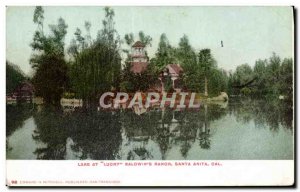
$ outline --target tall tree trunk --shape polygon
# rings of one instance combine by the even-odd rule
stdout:
[[[204,92],[205,96],[208,96],[207,81],[207,77],[205,75],[205,94]]]

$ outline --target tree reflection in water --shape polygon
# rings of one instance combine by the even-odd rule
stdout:
[[[12,147],[9,146],[8,139],[17,129],[22,127],[24,124],[25,120],[29,118],[34,114],[35,110],[35,108],[31,105],[33,104],[25,104],[27,103],[23,104],[11,105],[7,105],[6,108],[6,150],[8,151],[12,150]]]
[[[234,114],[237,118],[237,120],[247,124],[250,120],[254,120],[256,127],[269,127],[270,130],[276,132],[279,130],[280,125],[284,126],[283,127],[292,131],[293,123],[293,109],[292,104],[287,102],[276,99],[263,100],[253,99],[240,99],[230,103],[229,108],[229,112]]]
[[[82,154],[79,159],[93,159],[112,160],[118,158],[118,152],[121,141],[121,134],[120,111],[100,111],[102,112],[94,111],[85,111],[79,110],[68,116],[68,123],[67,123],[71,138],[73,139],[74,143],[73,149],[78,152],[80,150]]]
[[[169,109],[158,110],[152,109],[148,112],[141,115],[137,115],[132,111],[127,111],[122,114],[122,125],[125,131],[127,142],[135,143],[132,145],[128,144],[124,145],[125,151],[129,151],[126,159],[134,159],[138,160],[151,159],[166,159],[167,154],[173,146],[179,146],[182,157],[186,158],[189,151],[194,142],[199,142],[201,148],[206,149],[210,149],[210,134],[209,121],[217,120],[226,114],[224,109],[220,110],[218,106],[205,104],[203,109],[199,111],[188,110],[176,111]],[[151,145],[148,143],[154,143],[158,145],[161,156],[151,153],[155,153],[155,145]],[[127,146],[131,146],[131,149],[126,150]],[[208,116],[212,114],[214,115],[212,117]]]
[[[35,141],[41,142],[46,144],[46,147],[37,148],[34,154],[36,154],[38,159],[49,159],[58,160],[65,159],[66,145],[66,140],[68,137],[68,131],[65,127],[66,122],[64,118],[63,111],[50,106],[45,106],[38,112],[34,116],[35,123],[37,127],[32,136]]]
[[[43,107],[37,111],[30,111],[29,108],[15,107],[7,107],[7,138],[19,127],[22,127],[22,123],[33,114],[35,125],[37,126],[32,133],[32,139],[38,143],[42,143],[45,145],[38,145],[34,153],[37,155],[37,159],[93,159],[110,160],[119,159],[130,160],[167,159],[171,158],[173,153],[177,153],[184,159],[188,159],[192,156],[189,155],[191,148],[200,147],[197,149],[207,151],[213,149],[213,144],[219,141],[214,141],[214,136],[217,130],[214,121],[219,120],[225,117],[236,119],[242,125],[253,121],[256,127],[267,128],[276,134],[281,126],[292,131],[292,108],[282,103],[274,101],[274,103],[257,100],[244,99],[230,102],[228,105],[204,104],[201,106],[200,111],[186,110],[178,111],[170,109],[157,109],[153,108],[142,114],[136,114],[133,110],[101,111],[97,111],[78,109],[72,112],[65,113],[64,110],[50,107]]]
[[[22,127],[24,123],[24,121],[33,115],[35,111],[35,108],[33,108],[32,104],[19,104],[15,106],[13,105],[7,105],[6,108],[6,137],[8,137],[17,129]]]
[[[34,116],[37,127],[37,131],[33,135],[33,139],[34,139],[47,144],[47,147],[39,148],[35,151],[38,159],[66,159],[66,152],[67,140],[73,152],[77,155],[77,159],[115,159],[116,157],[119,145],[121,139],[120,134],[120,129],[119,112],[102,112],[81,110],[77,110],[71,114],[64,114],[63,111],[51,108],[44,108]]]

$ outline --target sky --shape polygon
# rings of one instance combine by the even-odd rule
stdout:
[[[205,48],[211,49],[213,55],[216,60],[219,67],[228,71],[233,70],[239,65],[246,63],[253,67],[256,60],[269,58],[274,52],[282,58],[288,57],[293,59],[294,53],[294,43],[293,12],[292,7],[199,7],[164,7],[112,7],[115,12],[115,27],[122,39],[126,33],[134,33],[136,41],[138,38],[138,32],[142,31],[153,38],[152,46],[147,48],[150,58],[154,56],[159,42],[160,34],[165,33],[172,46],[177,46],[181,37],[185,34],[188,36],[191,45],[197,52]],[[32,71],[29,61],[32,51],[30,44],[37,26],[33,22],[33,14],[35,7],[12,7],[8,6],[6,12],[6,60],[18,65],[26,74],[30,74]],[[62,17],[68,25],[67,34],[65,39],[66,49],[70,44],[71,39],[74,38],[74,33],[77,27],[84,31],[84,21],[90,21],[92,25],[91,30],[92,37],[96,38],[97,33],[102,27],[102,21],[104,17],[104,7],[92,6],[80,6],[76,7],[64,6],[58,7],[44,7],[44,27],[45,33],[49,32],[48,25],[57,23],[58,18]],[[223,41],[223,47],[221,47],[221,41]]]

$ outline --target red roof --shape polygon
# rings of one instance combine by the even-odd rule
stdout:
[[[146,62],[132,62],[131,65],[131,71],[134,73],[141,73],[147,69],[147,67],[148,63]]]
[[[35,91],[34,87],[31,83],[27,82],[24,82],[20,84],[16,87],[16,88],[11,94],[16,96],[20,96],[23,97],[21,96],[32,95]]]
[[[168,64],[167,67],[169,67],[173,69],[174,70],[176,74],[181,74],[179,73],[183,72],[183,70],[179,64]]]
[[[134,43],[132,47],[145,47],[145,45],[140,41],[138,41]]]
[[[34,87],[31,83],[27,82],[24,82],[20,84],[15,90],[15,92],[25,91],[26,92],[34,92],[34,90],[35,92]]]

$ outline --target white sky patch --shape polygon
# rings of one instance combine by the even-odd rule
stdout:
[[[189,37],[190,43],[198,53],[199,49],[210,48],[220,68],[227,70],[234,70],[238,65],[247,63],[253,67],[255,60],[269,58],[273,52],[277,53],[280,57],[293,57],[294,46],[293,43],[293,12],[292,7],[196,7],[114,7],[116,28],[122,39],[126,33],[134,33],[137,41],[138,36],[138,32],[142,30],[153,38],[152,47],[147,48],[150,57],[154,57],[161,33],[166,33],[168,39],[173,46],[177,46],[180,38],[185,34]],[[34,7],[8,7],[6,13],[6,37],[7,45],[6,49],[7,57],[6,59],[20,66],[23,71],[28,74],[31,70],[29,61],[32,50],[30,46],[36,26],[33,22],[33,17]],[[77,27],[81,28],[84,32],[84,21],[90,21],[92,25],[91,32],[92,37],[95,38],[98,30],[102,29],[102,21],[104,17],[104,12],[103,7],[44,7],[44,27],[47,33],[49,24],[55,24],[60,16],[65,20],[68,26],[66,38],[65,37],[66,49],[70,44],[71,40]],[[223,40],[224,47],[220,47]]]

